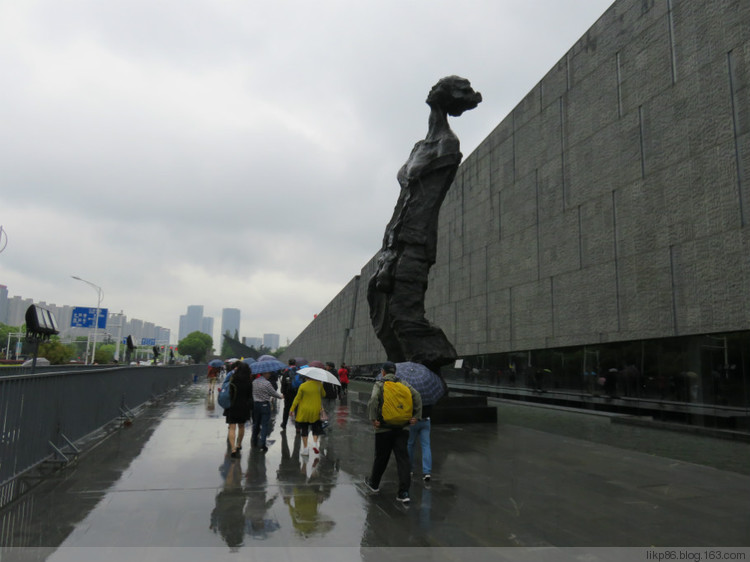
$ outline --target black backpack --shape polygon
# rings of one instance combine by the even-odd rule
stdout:
[[[295,367],[290,367],[283,372],[281,378],[281,390],[282,394],[290,394],[297,391],[293,386],[293,381],[295,377],[297,368]]]

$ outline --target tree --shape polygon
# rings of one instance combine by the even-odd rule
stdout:
[[[4,353],[8,344],[9,338],[9,334],[16,333],[25,332],[25,328],[21,327],[15,327],[0,323],[0,349],[1,347]],[[19,340],[11,338],[10,341],[10,356],[14,357],[15,342]]]
[[[108,364],[113,362],[115,349],[115,344],[105,344],[97,347],[95,355],[95,362],[99,364]]]
[[[58,340],[53,340],[47,342],[41,343],[39,347],[38,356],[48,359],[50,363],[55,365],[66,364],[74,357],[76,352],[73,346],[63,344]]]
[[[211,337],[199,331],[196,331],[189,334],[182,340],[178,342],[179,351],[181,355],[190,355],[195,363],[202,363],[205,359],[207,355],[213,349],[213,341]]]
[[[263,355],[272,355],[271,350],[270,348],[261,344],[259,348],[256,349],[253,345],[249,347],[256,352],[258,356],[259,357]]]

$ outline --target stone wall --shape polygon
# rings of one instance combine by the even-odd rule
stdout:
[[[462,164],[441,210],[438,257],[432,270],[426,304],[428,318],[442,328],[454,344],[460,356],[750,329],[750,231],[746,228],[750,215],[750,88],[750,3],[746,0],[619,0],[595,23]],[[357,364],[376,363],[386,358],[369,322],[365,286],[374,269],[374,257],[291,345],[286,355]]]

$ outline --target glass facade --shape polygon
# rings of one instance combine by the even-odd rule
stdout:
[[[495,394],[544,397],[544,401],[563,401],[571,405],[595,406],[599,409],[651,415],[664,419],[743,430],[750,430],[750,331],[598,344],[579,347],[522,351],[464,357],[462,368],[444,368],[442,374],[450,382],[497,387]]]

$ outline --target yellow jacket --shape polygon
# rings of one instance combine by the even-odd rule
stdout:
[[[322,397],[326,396],[322,381],[308,380],[301,384],[290,408],[290,412],[296,412],[295,417],[295,421],[312,423],[318,421],[320,417],[320,412],[322,405]]]

